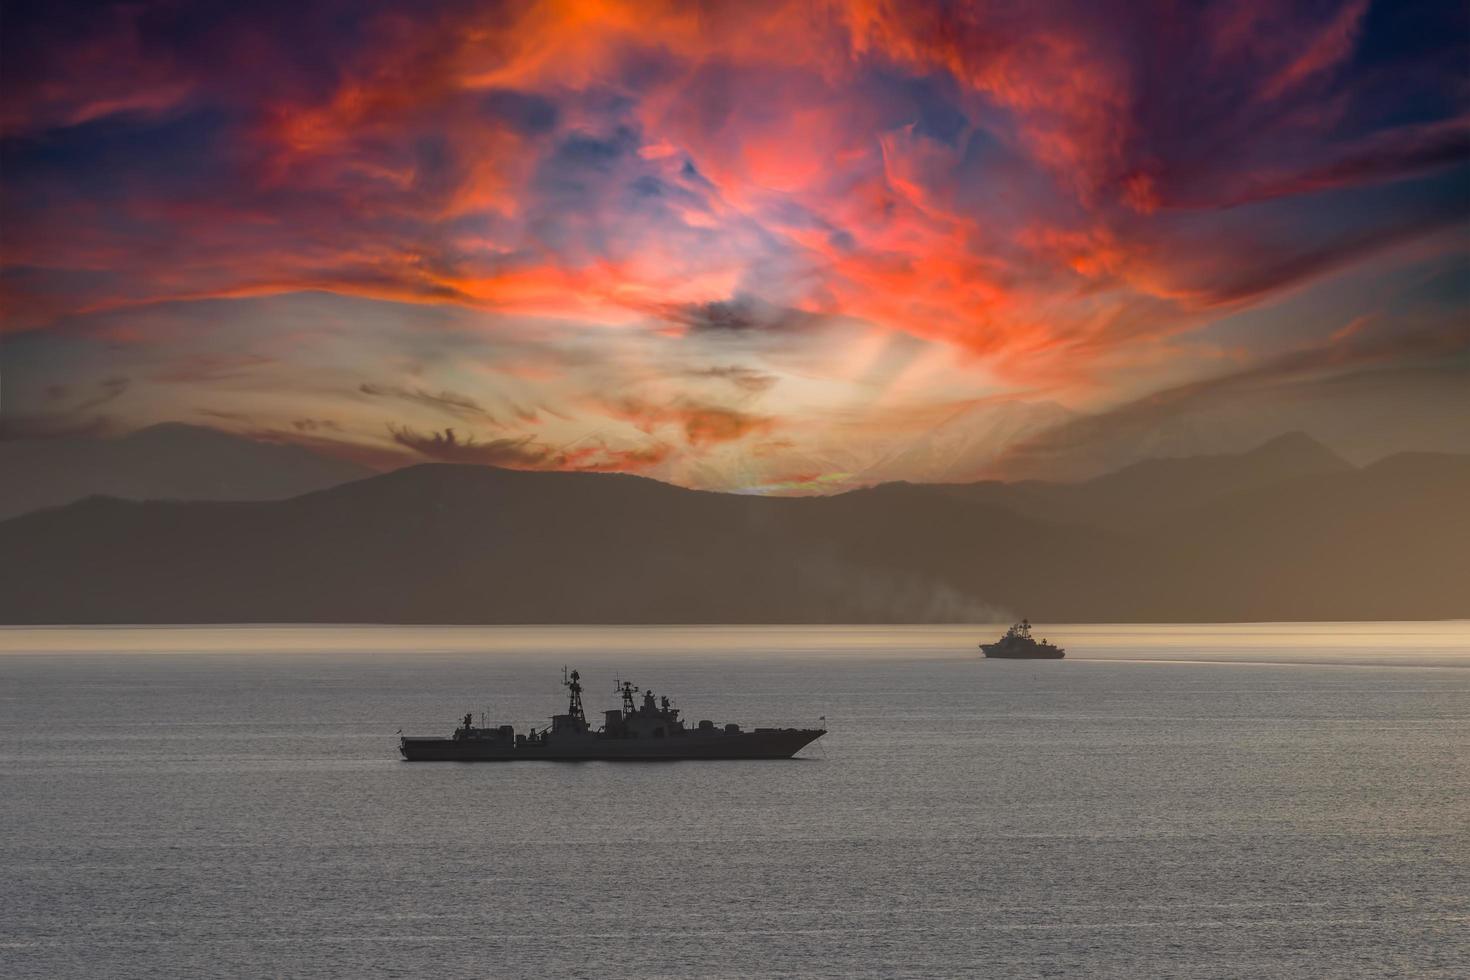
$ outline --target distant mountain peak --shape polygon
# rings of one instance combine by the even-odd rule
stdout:
[[[1196,472],[1201,475],[1220,469],[1243,475],[1263,467],[1287,475],[1352,470],[1353,466],[1306,432],[1292,431],[1275,437],[1250,449],[1239,452],[1213,453],[1146,458],[1085,482],[1097,484],[1137,479],[1144,476],[1152,477],[1165,472]]]
[[[1346,469],[1351,468],[1349,463],[1324,444],[1307,433],[1299,430],[1295,430],[1272,438],[1241,455],[1246,456],[1277,457],[1293,457],[1311,456],[1323,461],[1337,464],[1339,468]]]

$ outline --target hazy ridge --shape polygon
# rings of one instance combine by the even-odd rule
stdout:
[[[0,519],[97,495],[131,499],[210,500],[252,500],[283,499],[370,476],[372,469],[320,454],[300,446],[258,441],[195,425],[165,422],[118,437],[84,436],[0,440],[0,470],[8,475],[0,484]]]
[[[477,466],[424,465],[273,502],[134,502],[98,497],[0,522],[0,620],[9,623],[401,622],[410,623],[661,623],[974,622],[1020,615],[1053,622],[1431,619],[1470,616],[1470,457],[1406,453],[1357,470],[1305,437],[1291,435],[1246,454],[1149,462],[1082,484],[886,485],[831,497],[769,498],[691,491],[627,475],[509,471]]]

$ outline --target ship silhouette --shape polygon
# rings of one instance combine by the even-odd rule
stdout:
[[[1014,625],[996,642],[979,644],[986,658],[1019,659],[1062,659],[1065,655],[1065,650],[1043,639],[1038,641],[1031,635],[1031,625],[1026,618]]]
[[[549,727],[518,735],[512,725],[474,727],[471,713],[464,716],[462,724],[448,737],[401,736],[400,752],[407,761],[653,761],[788,758],[826,733],[826,729],[760,728],[745,732],[734,722],[718,726],[707,719],[688,729],[667,696],[657,699],[651,690],[644,691],[641,705],[634,702],[639,688],[626,681],[614,686],[621,699],[621,707],[605,710],[603,724],[594,729],[584,714],[579,672],[564,670],[563,683],[570,693],[567,712],[553,716]]]

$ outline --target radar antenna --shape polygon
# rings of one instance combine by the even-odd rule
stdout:
[[[629,682],[615,680],[615,687],[614,692],[621,695],[625,715],[632,715],[635,711],[633,695],[641,690]]]

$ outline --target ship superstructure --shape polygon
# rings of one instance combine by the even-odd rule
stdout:
[[[602,725],[594,728],[585,717],[579,671],[563,671],[563,684],[568,690],[568,711],[552,716],[550,726],[518,735],[512,725],[474,727],[472,714],[465,714],[462,725],[447,738],[402,736],[399,750],[407,761],[506,761],[529,760],[562,761],[644,761],[702,759],[761,759],[788,758],[826,732],[825,728],[758,728],[745,732],[735,723],[718,726],[707,719],[688,729],[668,697],[657,698],[652,690],[643,691],[638,704],[639,688],[626,681],[615,684],[622,706],[604,711]]]

